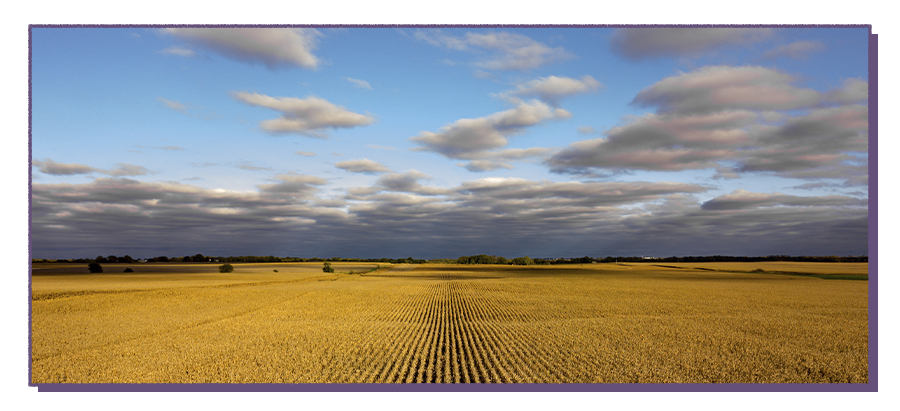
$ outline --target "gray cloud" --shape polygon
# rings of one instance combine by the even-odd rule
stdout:
[[[142,166],[122,163],[118,163],[117,167],[107,170],[76,163],[65,164],[56,162],[50,159],[36,160],[32,161],[32,166],[37,166],[40,172],[51,175],[74,175],[98,173],[113,176],[136,176],[150,174],[149,170]]]
[[[319,64],[319,59],[311,53],[316,47],[318,39],[321,35],[317,30],[305,28],[167,28],[162,31],[198,45],[208,48],[227,57],[242,61],[257,63],[262,63],[271,68],[282,66],[296,66],[315,70]]]
[[[556,182],[494,177],[465,182],[453,189],[421,185],[429,177],[419,171],[383,175],[375,184],[343,199],[320,197],[328,180],[291,173],[279,175],[253,192],[214,190],[178,183],[147,183],[121,178],[101,178],[86,184],[32,184],[32,242],[35,258],[93,257],[98,254],[129,254],[135,256],[203,254],[212,255],[242,255],[396,257],[438,258],[483,253],[513,256],[695,255],[700,254],[762,255],[771,254],[841,255],[866,253],[867,213],[863,201],[841,196],[807,197],[736,192],[700,205],[694,196],[710,188],[693,184],[642,182]]]
[[[269,108],[280,112],[281,116],[276,119],[260,122],[260,128],[270,133],[291,133],[322,138],[327,136],[320,131],[325,129],[348,128],[369,125],[375,121],[372,116],[355,113],[320,98],[311,96],[305,99],[286,97],[272,97],[256,93],[236,92],[232,94],[234,98],[248,105]]]
[[[821,95],[816,90],[798,88],[791,85],[795,80],[793,76],[771,69],[760,67],[707,66],[690,72],[667,78],[639,92],[632,103],[644,107],[652,106],[663,112],[690,113],[705,113],[715,111],[740,109],[761,110],[790,110],[810,107],[820,103]]]
[[[611,46],[613,51],[621,56],[631,60],[638,60],[661,57],[695,57],[711,51],[727,47],[749,45],[767,39],[773,35],[773,28],[708,28],[686,27],[672,27],[670,28],[621,28],[615,30],[611,39]]]
[[[490,58],[481,60],[472,64],[477,68],[491,70],[524,70],[536,68],[558,60],[573,57],[561,47],[553,48],[520,34],[501,32],[481,34],[469,32],[460,37],[447,35],[438,30],[417,30],[414,35],[416,39],[430,44],[454,50],[467,51],[480,49],[492,53]],[[481,77],[485,77],[482,73]]]
[[[302,156],[311,157],[316,156],[316,153],[312,152],[302,151],[296,151],[295,154],[302,155]]]
[[[748,111],[729,111],[709,114],[688,116],[647,114],[633,119],[629,124],[613,128],[606,132],[607,137],[580,141],[575,143],[553,155],[547,162],[553,171],[579,174],[590,167],[618,170],[630,169],[653,170],[676,170],[699,169],[715,167],[718,161],[735,159],[738,155],[736,148],[749,146],[753,141],[746,129],[756,120],[757,115]]]
[[[865,161],[854,163],[854,154],[868,151],[868,108],[860,105],[834,105],[857,101],[867,97],[868,82],[861,79],[846,79],[841,88],[822,93],[792,86],[793,77],[773,70],[759,67],[733,67],[719,66],[704,68],[667,78],[641,91],[634,100],[635,104],[657,107],[658,113],[628,118],[627,124],[604,131],[605,137],[579,141],[556,153],[546,161],[552,172],[591,176],[602,170],[613,173],[641,170],[673,171],[716,168],[715,179],[740,177],[741,173],[754,172],[801,179],[844,179],[844,184],[861,185],[868,182]],[[789,116],[783,110],[807,109],[807,114]]]
[[[570,113],[562,109],[555,109],[544,103],[536,100],[532,100],[528,102],[521,102],[514,108],[483,117],[471,119],[461,119],[451,124],[444,126],[439,133],[424,131],[409,140],[421,145],[413,151],[435,152],[449,158],[470,160],[483,159],[499,153],[494,151],[507,145],[509,137],[522,132],[527,128],[551,119],[565,119],[571,117]]]
[[[468,163],[458,163],[457,165],[463,166],[465,168],[469,171],[474,172],[484,172],[491,171],[503,168],[504,169],[510,169],[515,168],[511,165],[506,163],[486,160],[474,160]]]
[[[706,202],[701,205],[702,210],[739,210],[763,207],[782,206],[803,207],[844,206],[867,207],[867,200],[844,196],[810,196],[806,197],[789,195],[778,193],[755,193],[739,189],[732,193],[720,196]]]
[[[361,159],[359,160],[351,160],[335,163],[336,167],[353,173],[374,174],[378,174],[388,172],[391,170],[382,164],[372,160],[366,159]]]
[[[41,173],[52,175],[70,175],[89,174],[98,170],[86,165],[75,163],[71,163],[67,164],[59,163],[49,159],[44,160],[33,160],[32,165],[37,167]]]
[[[783,45],[767,51],[763,54],[763,58],[768,58],[772,59],[784,57],[795,59],[806,59],[811,54],[825,49],[824,44],[819,41],[800,41]]]

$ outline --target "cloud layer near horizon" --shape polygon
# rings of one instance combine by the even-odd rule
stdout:
[[[90,257],[94,250],[135,255],[150,253],[181,255],[186,249],[202,253],[322,256],[326,253],[364,257],[411,255],[428,258],[453,257],[492,250],[498,253],[518,253],[504,245],[510,237],[520,239],[521,251],[539,256],[606,255],[633,255],[660,245],[674,254],[689,252],[696,244],[664,243],[677,237],[702,242],[709,254],[777,254],[790,244],[794,254],[834,253],[833,236],[844,237],[855,253],[865,254],[867,215],[865,201],[843,196],[807,197],[739,191],[699,204],[694,196],[710,188],[686,183],[618,182],[552,182],[510,178],[482,178],[448,188],[422,185],[430,176],[414,171],[384,175],[372,186],[349,189],[344,196],[322,197],[329,181],[318,177],[290,173],[277,175],[251,192],[212,190],[181,183],[149,183],[123,178],[98,178],[86,184],[33,184],[33,234],[45,239],[35,248],[35,256]],[[353,244],[351,249],[342,249],[340,243]]]

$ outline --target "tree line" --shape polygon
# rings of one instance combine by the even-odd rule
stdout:
[[[522,257],[508,258],[500,256],[482,254],[470,256],[462,256],[455,259],[415,259],[411,257],[395,259],[387,258],[370,259],[333,257],[329,258],[311,258],[264,256],[237,256],[221,257],[196,254],[182,257],[174,257],[160,256],[146,259],[134,258],[128,255],[120,256],[111,255],[92,258],[66,259],[32,259],[36,263],[54,262],[59,263],[97,263],[101,264],[130,263],[178,262],[193,263],[230,263],[234,262],[255,263],[284,262],[355,262],[409,264],[439,263],[450,264],[540,265],[639,262],[752,262],[775,261],[812,262],[868,262],[868,256],[799,256],[777,255],[750,257],[744,256],[724,256],[720,255],[706,256],[661,257],[625,256],[598,258],[588,256],[572,258],[540,258]]]

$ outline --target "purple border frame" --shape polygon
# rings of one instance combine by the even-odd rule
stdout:
[[[718,25],[714,24],[696,25],[522,25],[508,24],[486,25],[449,24],[433,25],[397,24],[369,25],[127,25],[55,25],[29,24],[28,29],[28,211],[28,266],[29,270],[28,289],[28,387],[37,387],[39,392],[878,392],[878,86],[878,34],[872,34],[872,25]],[[572,383],[554,384],[317,384],[113,384],[74,384],[58,383],[36,384],[31,381],[32,372],[31,321],[32,306],[31,271],[32,243],[30,233],[31,224],[32,148],[32,28],[82,28],[151,28],[174,27],[269,27],[292,28],[616,28],[639,27],[703,27],[848,28],[868,28],[868,79],[869,135],[868,158],[869,182],[868,213],[868,250],[869,254],[868,307],[869,339],[868,353],[869,369],[869,382],[858,384],[753,384],[749,383],[613,384]]]

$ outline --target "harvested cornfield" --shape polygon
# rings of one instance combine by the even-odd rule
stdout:
[[[753,273],[717,272],[687,268],[618,266],[603,264],[545,267],[406,265],[359,275],[337,263],[335,274],[322,273],[319,265],[281,266],[276,273],[265,264],[235,264],[235,271],[215,279],[215,266],[208,272],[178,273],[173,265],[154,275],[147,265],[142,278],[98,274],[34,275],[32,306],[32,383],[695,383],[863,383],[868,381],[868,282]]]

